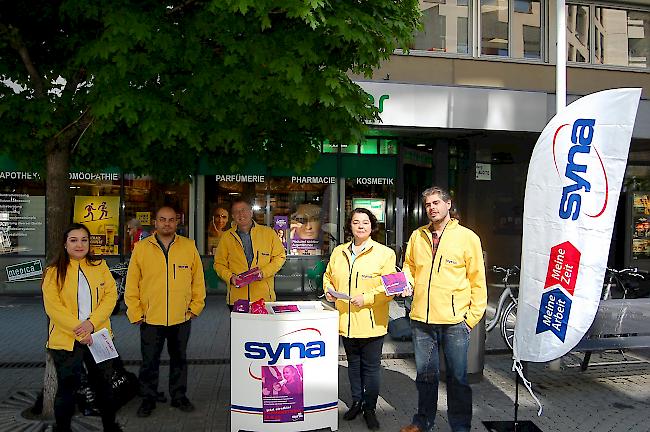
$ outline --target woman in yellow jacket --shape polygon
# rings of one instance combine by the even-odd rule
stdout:
[[[380,428],[375,412],[380,384],[380,364],[384,336],[387,332],[388,316],[388,304],[392,298],[386,295],[380,276],[395,272],[396,257],[394,251],[370,238],[371,234],[377,231],[378,225],[376,217],[367,209],[358,208],[353,210],[346,227],[353,234],[353,241],[337,246],[332,253],[324,277],[324,289],[328,301],[334,301],[340,315],[339,329],[348,361],[348,373],[353,401],[351,407],[344,415],[344,420],[352,420],[362,411],[368,428],[373,431]],[[328,292],[332,290],[349,296],[350,300],[336,298]]]
[[[104,431],[114,432],[122,430],[115,421],[115,405],[112,395],[110,379],[113,369],[111,360],[96,364],[88,347],[93,344],[91,334],[104,328],[111,331],[109,318],[117,300],[116,285],[105,262],[89,253],[90,232],[83,224],[73,224],[64,233],[64,240],[54,261],[47,267],[42,286],[44,306],[49,319],[48,339],[46,346],[53,359],[57,374],[58,387],[55,402],[56,431],[70,431],[72,418],[75,408],[75,395],[80,383],[81,372],[84,362],[88,370],[90,382],[95,389],[101,414]]]

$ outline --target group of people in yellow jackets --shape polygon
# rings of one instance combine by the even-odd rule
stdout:
[[[437,408],[438,344],[444,348],[447,363],[450,425],[454,431],[469,431],[471,424],[471,389],[467,383],[466,360],[470,331],[482,318],[487,300],[483,259],[479,237],[450,217],[451,199],[446,191],[434,187],[423,192],[423,203],[431,223],[413,232],[408,244],[403,269],[409,283],[402,296],[414,295],[411,314],[417,371],[418,409],[411,424],[401,429],[405,432],[432,431]],[[202,312],[205,304],[205,285],[200,257],[193,241],[175,234],[177,225],[175,209],[163,207],[156,213],[155,234],[137,243],[131,258],[127,275],[125,299],[128,319],[140,328],[143,363],[140,370],[142,401],[136,415],[148,418],[162,398],[158,390],[158,373],[161,351],[166,340],[170,357],[169,388],[172,406],[187,413],[195,409],[187,397],[187,369],[186,352],[192,320]],[[74,394],[79,385],[80,370],[85,364],[97,393],[104,431],[119,431],[110,389],[111,361],[95,364],[87,346],[92,344],[91,334],[103,328],[110,330],[110,315],[117,297],[115,283],[105,262],[89,253],[90,234],[84,225],[74,224],[66,230],[56,260],[47,267],[42,286],[45,309],[50,321],[47,345],[57,371],[58,389],[55,401],[56,431],[69,431],[74,410]],[[377,219],[369,210],[359,208],[352,211],[345,227],[352,240],[335,248],[330,257],[323,283],[326,299],[335,304],[340,316],[339,329],[348,362],[348,373],[353,401],[344,415],[344,420],[352,420],[362,413],[367,427],[372,431],[380,428],[375,410],[380,389],[380,373],[383,339],[387,332],[390,296],[386,295],[380,277],[397,271],[394,251],[370,238],[378,228]],[[286,260],[285,249],[274,229],[254,223],[252,207],[244,199],[232,202],[233,227],[223,234],[215,252],[214,270],[228,284],[227,303],[231,310],[237,299],[275,301],[274,277]],[[237,286],[237,275],[252,268],[258,268],[258,280],[241,287]],[[347,294],[349,301],[333,297],[331,291]]]

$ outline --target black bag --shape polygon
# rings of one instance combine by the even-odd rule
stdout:
[[[409,317],[401,317],[396,319],[389,321],[388,326],[388,333],[391,338],[395,340],[402,341],[408,341],[412,339],[412,332]]]
[[[80,385],[76,393],[77,406],[80,412],[85,416],[99,416],[100,414],[97,407],[95,390],[93,390],[88,381],[87,373],[85,367],[82,367],[80,379]]]
[[[113,395],[113,399],[117,405],[116,409],[126,404],[138,394],[140,385],[137,376],[133,373],[125,369],[122,361],[119,356],[113,360],[113,372],[111,376],[111,384]]]

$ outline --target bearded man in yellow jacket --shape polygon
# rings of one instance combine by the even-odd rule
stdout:
[[[286,251],[276,232],[272,228],[257,224],[253,220],[253,213],[251,205],[243,199],[233,201],[231,208],[231,214],[236,225],[224,233],[216,250],[214,260],[214,269],[221,279],[228,284],[226,302],[231,311],[236,300],[243,299],[253,302],[262,299],[266,301],[275,301],[274,276],[282,267],[286,259]],[[253,268],[258,268],[260,275],[260,279],[249,284],[241,286],[237,285],[236,276]]]
[[[476,234],[450,217],[451,198],[448,192],[438,187],[433,187],[422,192],[423,202],[430,223],[414,231],[409,240],[405,256],[403,269],[409,281],[414,287],[412,308],[410,313],[417,373],[418,409],[410,425],[403,427],[399,432],[428,432],[433,430],[437,407],[439,364],[438,347],[442,345],[446,365],[449,423],[453,432],[469,432],[471,428],[472,406],[472,393],[467,378],[467,355],[471,328],[478,324],[483,316],[487,305],[487,290],[483,257],[480,239]]]
[[[158,397],[158,385],[160,356],[166,339],[170,358],[169,387],[172,406],[186,412],[194,411],[194,405],[186,398],[187,384],[187,368],[186,353],[191,327],[191,320],[199,315],[204,307],[206,294],[202,263],[193,240],[175,234],[178,222],[176,211],[169,207],[162,207],[157,211],[155,222],[156,233],[136,243],[129,265],[126,282],[125,300],[129,321],[140,326],[142,361],[139,378],[142,386],[143,400],[137,412],[138,417],[149,417],[155,408]]]

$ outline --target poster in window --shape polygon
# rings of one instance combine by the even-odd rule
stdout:
[[[288,216],[274,216],[274,221],[273,228],[278,236],[286,251],[287,248],[287,234],[289,226],[288,220]]]
[[[321,211],[321,206],[311,203],[302,203],[297,206],[296,211],[290,216],[290,255],[322,255]]]
[[[99,255],[118,255],[118,249],[119,204],[120,200],[119,196],[76,196],[74,207],[74,222],[84,224],[89,230],[91,235],[90,242],[90,252]]]
[[[263,423],[287,423],[291,422],[304,421],[304,401],[303,368],[302,364],[288,365],[262,366],[262,389]]]

